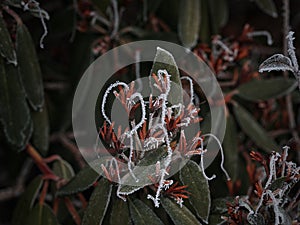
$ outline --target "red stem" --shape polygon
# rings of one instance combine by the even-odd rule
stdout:
[[[69,211],[72,216],[73,220],[75,221],[76,225],[80,225],[81,223],[81,219],[78,213],[72,203],[69,198],[65,197],[67,198],[64,198],[64,203],[65,201],[66,207],[67,207]]]

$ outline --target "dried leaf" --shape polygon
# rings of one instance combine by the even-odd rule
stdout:
[[[82,221],[82,225],[91,225],[102,224],[103,220],[109,204],[112,190],[112,186],[105,178],[101,179],[96,187],[93,192],[90,198],[89,203],[84,213],[83,219]]]
[[[259,124],[257,122],[248,111],[247,111],[241,106],[236,103],[235,102],[233,109],[236,118],[242,130],[252,139],[255,144],[263,149],[267,152],[271,153],[273,151],[279,151],[280,148],[278,146],[272,138],[268,136],[267,131]]]
[[[17,65],[17,59],[16,54],[12,41],[10,37],[9,31],[7,29],[5,22],[2,17],[1,15],[0,17],[0,55],[7,59],[8,62],[13,64],[16,65]]]
[[[278,15],[276,7],[273,0],[255,0],[255,2],[260,9],[267,14],[275,18],[279,16]]]
[[[17,204],[17,205],[14,210],[12,224],[15,225],[23,225],[26,220],[26,219],[32,208],[35,200],[42,185],[42,178],[41,176],[37,176],[28,186],[25,191],[22,195]]]
[[[191,48],[195,46],[197,42],[199,32],[200,20],[200,0],[181,0],[180,3],[179,17],[178,24],[178,31],[179,37],[184,47]]]
[[[133,201],[129,201],[130,210],[133,222],[135,223],[133,224],[144,225],[148,225],[150,222],[151,224],[152,225],[163,225],[163,223],[158,217],[148,206],[138,199],[134,199]]]
[[[208,222],[208,217],[209,215],[211,202],[210,195],[209,185],[208,182],[203,175],[201,169],[198,164],[191,160],[189,160],[185,166],[180,170],[180,179],[183,184],[188,186],[187,190],[191,193],[189,200],[191,204],[195,210],[197,214],[203,221]]]
[[[60,196],[70,195],[76,193],[81,192],[87,189],[93,185],[99,177],[100,175],[92,168],[88,166],[79,171],[79,173],[64,186],[60,189],[58,190],[57,195]]]
[[[286,95],[290,93],[297,87],[297,83],[295,79],[277,78],[271,78],[273,79],[261,80],[253,80],[247,83],[243,84],[238,87],[238,91],[237,95],[242,98],[247,100],[257,102],[255,101],[268,100],[273,98],[277,98]]]
[[[262,72],[260,73],[267,71],[267,72],[274,71],[294,71],[291,61],[289,58],[281,54],[275,54],[264,61],[259,67],[259,72]]]
[[[44,101],[44,94],[42,78],[40,67],[31,35],[24,24],[22,24],[17,26],[17,37],[16,44],[17,54],[19,66],[19,70],[26,94],[27,99],[34,110],[38,111],[43,107]]]
[[[200,225],[200,223],[197,219],[192,213],[189,209],[184,206],[182,206],[182,208],[172,200],[171,200],[167,198],[161,198],[161,203],[163,207],[166,211],[172,220],[175,225],[183,225],[181,224],[188,225]]]
[[[31,115],[33,123],[33,128],[32,143],[37,150],[38,150],[41,155],[46,156],[48,151],[49,145],[49,121],[47,109],[45,105],[44,106],[40,112],[35,111],[31,111]]]
[[[45,204],[43,205],[37,204],[29,214],[25,224],[36,225],[59,225],[59,224],[52,210],[49,206]]]
[[[0,96],[0,120],[3,126],[5,136],[8,143],[12,146],[18,150],[22,150],[24,148],[28,141],[32,132],[32,122],[30,116],[30,111],[24,95],[22,84],[20,82],[19,75],[17,67],[10,64],[5,65],[1,56],[0,59],[0,89],[2,94]]]

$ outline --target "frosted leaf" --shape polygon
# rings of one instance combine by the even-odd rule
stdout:
[[[294,72],[294,70],[290,59],[287,57],[281,54],[275,54],[267,59],[261,64],[259,68],[259,72],[269,71],[267,72],[274,71],[286,71],[288,70]]]

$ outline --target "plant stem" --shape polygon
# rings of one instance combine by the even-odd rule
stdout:
[[[290,0],[283,0],[283,52],[285,56],[288,56],[288,44],[286,38],[288,36],[290,29],[289,18],[290,20]],[[296,130],[295,131],[296,125],[295,118],[292,101],[291,96],[289,93],[285,98],[286,100],[288,116],[289,116],[289,127],[292,132],[293,137],[297,143],[300,143],[299,137]],[[289,73],[285,72],[284,72],[284,76],[287,77]],[[300,160],[300,154],[298,154],[298,160]]]
[[[76,225],[80,225],[81,223],[81,219],[78,213],[72,203],[70,199],[66,197],[65,199],[64,197],[64,201],[68,210],[72,216],[73,220],[75,221]]]

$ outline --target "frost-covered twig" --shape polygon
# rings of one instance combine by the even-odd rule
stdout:
[[[252,31],[254,32],[250,32],[246,35],[249,37],[265,36],[266,36],[267,40],[267,44],[270,45],[274,44],[273,43],[273,40],[271,35],[270,32],[266,31]]]
[[[39,4],[40,3],[35,0],[30,0],[26,3],[25,4],[22,0],[21,4],[23,5],[23,9],[24,11],[29,10],[29,11],[34,13],[37,12],[41,21],[44,31],[44,32],[40,39],[40,47],[43,48],[44,48],[44,44],[43,43],[44,39],[47,35],[48,34],[48,30],[45,21],[45,19],[48,20],[50,19],[50,17],[48,13],[44,10],[40,8]],[[33,4],[34,6],[34,8],[31,7],[30,4]]]
[[[260,65],[259,70],[260,73],[267,71],[267,72],[274,71],[291,71],[297,80],[299,89],[300,91],[300,72],[299,67],[296,56],[295,49],[293,42],[295,38],[293,37],[294,33],[294,32],[290,31],[286,38],[287,40],[287,49],[289,57],[281,54],[276,54],[272,56],[267,59]]]

